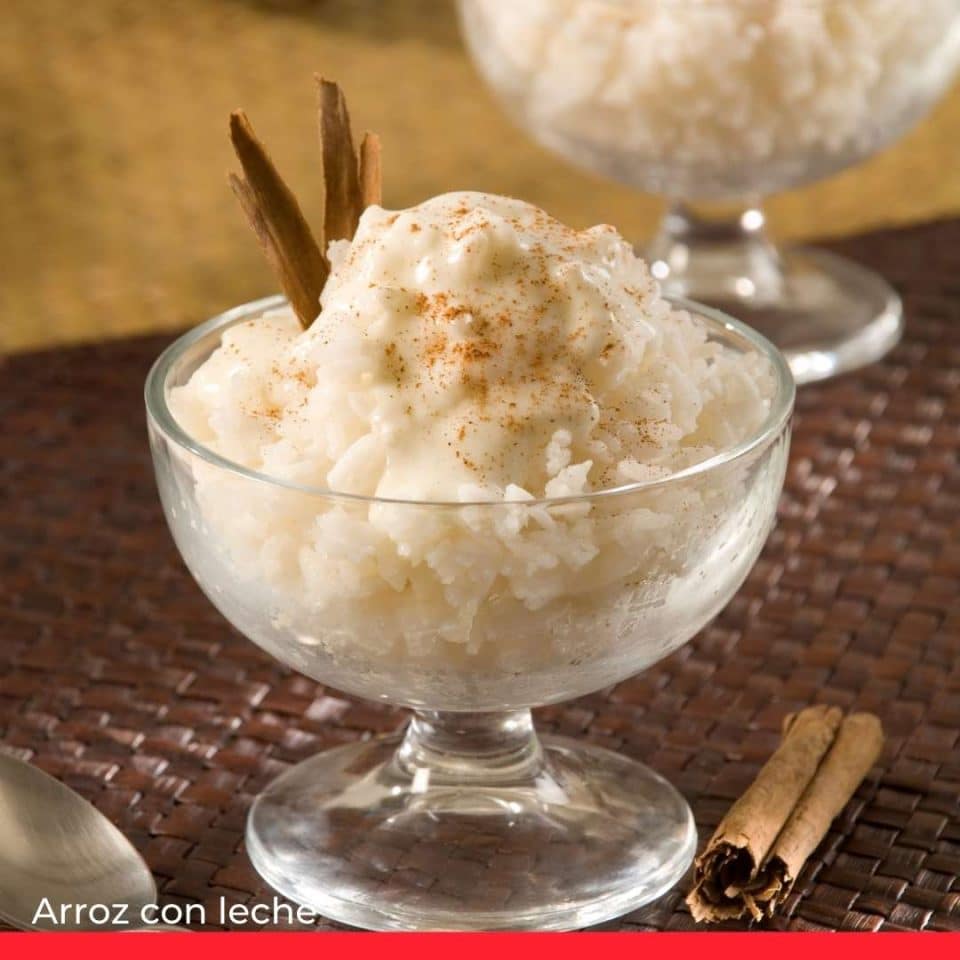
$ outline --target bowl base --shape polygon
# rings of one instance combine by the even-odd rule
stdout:
[[[406,770],[396,759],[399,735],[333,749],[297,765],[275,781],[254,801],[247,824],[247,850],[256,869],[276,891],[330,919],[373,930],[569,930],[595,924],[624,914],[662,895],[679,881],[691,863],[697,836],[689,807],[676,790],[647,767],[604,749],[557,738],[543,737],[543,758],[534,775],[511,782],[463,785],[431,783],[429,768]]]

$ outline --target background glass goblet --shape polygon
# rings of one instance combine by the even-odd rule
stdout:
[[[433,503],[352,496],[269,478],[226,460],[186,433],[171,411],[170,397],[219,345],[223,330],[284,303],[276,297],[234,309],[185,334],[163,353],[148,376],[145,390],[151,446],[164,511],[178,548],[201,589],[237,629],[286,665],[345,692],[414,709],[405,733],[329,750],[291,768],[255,799],[248,821],[247,848],[255,867],[279,892],[336,920],[373,929],[567,929],[600,922],[651,900],[671,887],[688,867],[697,842],[692,817],[685,800],[657,774],[630,759],[585,743],[535,735],[529,708],[586,694],[640,671],[681,646],[726,604],[752,567],[773,522],[785,471],[794,385],[781,355],[757,333],[719,314],[699,307],[711,339],[770,363],[776,390],[761,423],[747,440],[669,478],[582,496],[518,502]]]
[[[898,341],[902,327],[902,306],[894,290],[879,276],[826,250],[775,247],[767,237],[760,197],[825,177],[866,158],[900,136],[924,114],[949,84],[960,61],[960,4],[955,0],[577,0],[458,0],[463,33],[476,66],[512,116],[532,137],[577,165],[668,199],[671,205],[646,253],[666,292],[719,306],[761,330],[783,350],[799,383],[820,379],[875,361]]]

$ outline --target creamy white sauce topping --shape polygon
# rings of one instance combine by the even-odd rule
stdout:
[[[526,202],[477,193],[450,193],[401,212],[367,209],[353,241],[331,245],[332,269],[317,322],[302,332],[289,311],[277,312],[227,330],[222,345],[173,398],[176,413],[188,430],[226,456],[275,476],[346,492],[410,499],[518,499],[575,493],[668,474],[743,438],[764,418],[772,391],[772,378],[758,356],[741,357],[709,341],[701,323],[663,300],[646,266],[608,225],[575,232]]]

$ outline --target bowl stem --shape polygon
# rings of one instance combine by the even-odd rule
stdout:
[[[529,709],[488,713],[418,711],[414,713],[396,755],[396,764],[416,783],[418,779],[425,784],[502,784],[534,779],[542,768],[543,752],[535,731]]]
[[[902,305],[896,293],[881,276],[826,250],[775,246],[766,233],[764,215],[758,205],[747,202],[734,207],[714,208],[680,202],[671,207],[647,252],[652,271],[667,295],[689,298],[728,312],[763,333],[782,350],[798,384],[823,379],[876,361],[896,344],[903,327]]]
[[[778,251],[767,235],[765,215],[757,204],[747,202],[736,206],[704,207],[678,202],[666,212],[656,236],[647,251],[654,274],[670,295],[701,297],[707,302],[726,302],[749,299],[756,303],[773,303],[782,296],[784,280],[782,264]]]

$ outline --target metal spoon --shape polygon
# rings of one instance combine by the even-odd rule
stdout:
[[[142,929],[142,908],[157,901],[157,889],[146,863],[119,830],[94,807],[65,785],[33,766],[0,752],[0,918],[21,929],[69,930]],[[91,919],[89,907],[93,905],[106,905],[111,921],[125,904],[123,912],[126,926],[94,921],[104,912],[99,908]],[[87,906],[78,917],[76,905]]]

